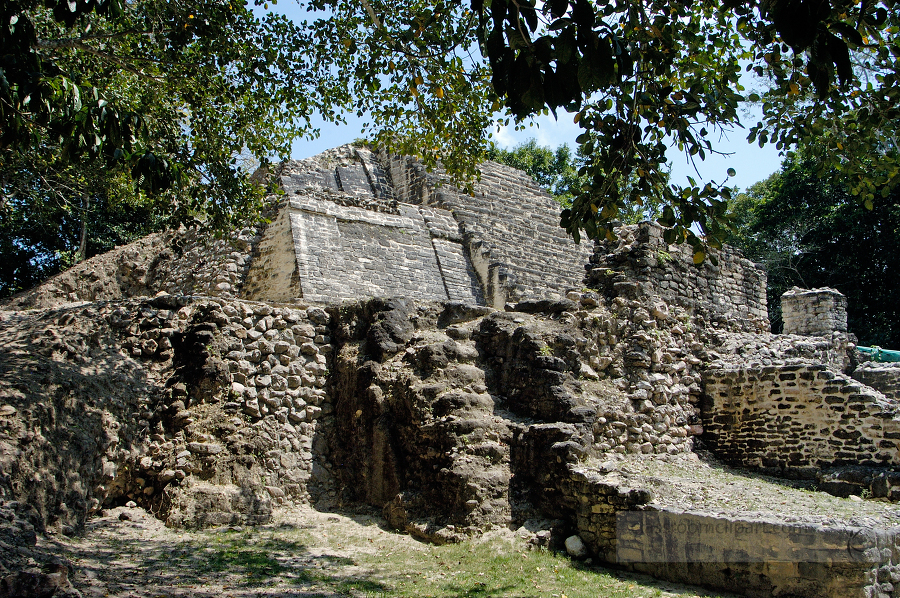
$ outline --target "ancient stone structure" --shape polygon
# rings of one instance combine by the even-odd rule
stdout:
[[[795,287],[782,295],[781,302],[785,334],[793,334],[809,336],[830,335],[836,332],[847,332],[847,299],[835,289],[825,288],[806,290]]]
[[[703,408],[705,429],[712,449],[722,460],[744,467],[759,468],[781,474],[790,469],[795,474],[815,475],[821,468],[833,465],[896,465],[900,443],[900,405],[884,395],[822,365],[785,365],[736,369],[708,369],[704,374],[706,403]]]
[[[573,244],[557,224],[558,206],[528,176],[498,164],[486,164],[472,194],[465,194],[428,173],[416,162],[398,157],[377,157],[367,149],[344,146],[315,158],[283,164],[275,174],[285,192],[285,206],[261,239],[258,258],[248,276],[246,298],[288,301],[295,298],[326,302],[377,296],[398,296],[485,304],[502,309],[507,302],[581,286],[589,246]]]
[[[756,267],[737,250],[727,246],[720,251],[714,251],[711,258],[699,266],[693,264],[691,247],[684,245],[667,245],[664,240],[661,227],[648,223],[644,223],[619,235],[617,242],[604,241],[598,244],[590,260],[589,286],[604,289],[615,295],[628,296],[638,293],[657,296],[666,303],[684,307],[702,322],[715,327],[761,332],[769,330],[766,306],[766,273],[761,269]]]
[[[853,370],[852,375],[853,379],[863,384],[878,390],[887,397],[895,400],[900,399],[900,363],[884,363],[866,362],[861,364]]]
[[[661,577],[738,591],[803,596],[893,596],[893,578],[900,579],[896,522],[886,518],[863,528],[847,520],[820,522],[816,515],[772,511],[764,522],[792,517],[795,528],[775,527],[770,536],[775,564],[750,559],[744,547],[703,534],[667,536],[665,558],[657,558],[655,530],[760,523],[739,513],[703,511],[664,501],[643,480],[628,475],[628,462],[695,462],[698,443],[727,463],[768,473],[809,478],[833,493],[900,499],[896,388],[900,388],[900,369],[860,365],[840,315],[843,298],[833,290],[789,293],[784,307],[794,334],[772,335],[765,316],[765,273],[729,247],[699,267],[685,248],[665,245],[659,228],[647,223],[619,229],[619,241],[577,246],[563,236],[552,200],[519,171],[488,163],[472,196],[461,192],[409,159],[346,146],[311,159],[283,164],[272,172],[285,193],[275,197],[269,225],[243,230],[229,240],[210,241],[184,229],[151,237],[92,259],[3,304],[0,316],[0,513],[10,513],[0,528],[0,562],[13,572],[25,558],[13,548],[47,527],[70,533],[105,505],[133,500],[175,527],[265,522],[275,503],[305,500],[325,509],[361,501],[381,508],[391,525],[435,542],[453,541],[489,528],[537,521],[556,540],[577,533],[591,556]],[[862,558],[846,562],[827,553],[846,533],[854,534]],[[791,556],[801,544],[811,551],[811,565]],[[651,526],[633,525],[635,514],[644,514]]]

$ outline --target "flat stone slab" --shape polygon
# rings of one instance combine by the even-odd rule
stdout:
[[[684,457],[632,456],[588,463],[578,468],[602,475],[604,483],[647,490],[653,495],[652,501],[634,510],[616,512],[615,553],[607,556],[620,566],[674,581],[692,583],[755,595],[785,595],[821,598],[858,598],[893,595],[893,584],[900,582],[900,564],[897,557],[900,544],[900,508],[896,504],[854,497],[840,498],[815,490],[811,483],[771,478],[700,460],[694,453]]]
[[[634,488],[641,487],[651,490],[654,496],[653,504],[659,507],[740,518],[761,519],[774,519],[792,523],[805,523],[826,526],[851,526],[889,528],[900,525],[900,504],[855,498],[840,498],[814,490],[814,481],[780,479],[731,468],[715,462],[704,461],[691,454],[683,457],[670,457],[667,462],[654,455],[647,456],[633,455],[618,461],[601,460],[587,465],[609,469],[608,477],[620,478],[623,485]]]

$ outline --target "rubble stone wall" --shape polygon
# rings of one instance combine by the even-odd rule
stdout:
[[[727,463],[743,467],[768,469],[777,472],[789,471],[814,476],[817,468],[833,465],[897,465],[900,461],[900,409],[897,402],[841,374],[829,370],[823,365],[783,365],[766,367],[708,370],[704,374],[704,396],[701,408],[706,441],[713,452]]]
[[[318,419],[331,411],[325,384],[330,352],[327,314],[320,308],[280,307],[231,299],[164,296],[153,299],[103,302],[24,312],[4,312],[0,333],[3,343],[0,397],[4,405],[0,425],[0,468],[4,472],[0,496],[34,505],[47,525],[78,527],[103,505],[135,500],[171,525],[199,526],[266,521],[272,503],[290,497],[301,500],[327,497],[329,475],[325,465],[313,466]]]
[[[656,224],[644,223],[617,228],[619,238],[615,241],[603,241],[597,244],[591,258],[587,280],[589,286],[617,295],[632,295],[638,292],[639,286],[646,295],[654,294],[667,303],[684,307],[704,321],[717,327],[757,332],[769,330],[766,302],[766,275],[764,271],[745,258],[738,249],[727,246],[720,250],[713,250],[702,264],[694,266],[691,247],[687,245],[667,245],[663,238],[663,229]],[[712,258],[717,258],[718,264],[712,264]]]
[[[335,413],[331,451],[338,484],[346,501],[360,500],[384,508],[388,521],[419,536],[441,541],[488,524],[505,525],[522,510],[536,509],[557,518],[561,504],[576,505],[566,466],[590,455],[616,453],[677,455],[691,451],[699,386],[693,368],[699,361],[689,354],[694,336],[676,327],[684,322],[659,311],[659,321],[641,303],[622,300],[613,311],[598,303],[596,294],[571,292],[568,299],[524,301],[503,312],[459,303],[431,304],[392,299],[346,304],[333,311],[336,356],[329,390]]]
[[[845,296],[834,289],[828,288],[821,288],[808,290],[795,287],[783,294],[781,298],[782,316],[784,324],[784,334],[791,334],[811,336],[829,336],[836,332],[847,332],[847,300]]]
[[[241,295],[246,274],[250,267],[256,244],[259,239],[257,228],[249,226],[223,239],[217,239],[195,228],[153,234],[140,240],[87,260],[51,278],[39,286],[3,301],[4,309],[30,309],[56,306],[71,302],[111,300],[154,295],[161,291],[172,294],[195,295],[230,298]]]

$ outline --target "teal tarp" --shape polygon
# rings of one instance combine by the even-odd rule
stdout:
[[[889,350],[885,350],[878,347],[867,347],[857,346],[857,350],[861,352],[866,359],[877,362],[900,362],[900,351]]]

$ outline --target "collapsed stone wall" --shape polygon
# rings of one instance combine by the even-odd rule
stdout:
[[[685,245],[668,245],[663,238],[663,230],[660,226],[646,222],[636,225],[624,226],[617,229],[618,240],[598,242],[590,259],[588,285],[614,295],[632,295],[641,289],[644,294],[653,294],[669,304],[681,306],[700,319],[699,325],[756,332],[768,332],[769,326],[766,304],[766,273],[745,258],[738,249],[726,246],[719,250],[713,250],[701,265],[693,265],[691,246]]]
[[[895,465],[900,463],[900,406],[883,395],[821,365],[776,365],[735,369],[709,369],[704,374],[704,438],[713,452],[727,463],[779,473],[791,472],[812,477],[823,467],[854,464],[875,465]]]
[[[878,391],[890,389],[896,380],[891,374],[881,375],[881,368],[857,367],[854,337],[846,332],[846,299],[834,289],[793,289],[782,296],[788,334],[780,335],[717,331],[707,333],[710,362],[703,375],[704,393],[702,405],[705,444],[720,458],[733,465],[783,475],[819,478],[821,487],[845,496],[851,485],[840,478],[850,475],[859,491],[868,486],[885,498],[892,494],[885,475],[849,473],[834,470],[854,465],[892,467],[900,464],[898,425],[900,421],[900,403]]]
[[[267,520],[272,502],[290,498],[310,501],[310,492],[328,492],[328,473],[323,469],[316,484],[313,463],[318,418],[330,409],[325,386],[329,349],[327,331],[328,315],[319,308],[279,308],[234,300],[162,296],[154,299],[98,303],[24,312],[5,312],[0,327],[3,375],[0,379],[0,398],[3,402],[0,438],[0,497],[35,505],[44,524],[78,529],[102,505],[134,500],[171,525],[198,526]]]
[[[855,380],[861,383],[877,390],[890,399],[896,400],[900,400],[900,363],[887,363],[863,362],[852,371],[851,377]]]
[[[612,310],[599,303],[597,294],[572,292],[567,299],[522,301],[506,312],[460,304],[418,304],[398,299],[347,304],[332,310],[336,354],[329,393],[335,409],[329,450],[340,495],[347,501],[362,501],[383,508],[390,523],[433,541],[446,541],[491,525],[503,525],[537,516],[574,519],[578,501],[570,483],[570,466],[594,454],[617,453],[676,455],[690,452],[699,421],[696,405],[700,389],[694,368],[700,361],[691,352],[697,341],[684,327],[688,318],[662,307],[621,299]]]
[[[488,525],[507,525],[519,512],[556,510],[547,496],[565,496],[568,464],[604,451],[673,454],[691,450],[691,422],[697,420],[692,365],[684,359],[693,341],[689,333],[671,334],[677,320],[653,318],[644,306],[623,301],[612,313],[590,293],[574,293],[566,300],[522,302],[513,313],[457,303],[428,304],[375,300],[332,308],[280,306],[230,299],[174,296],[74,305],[24,312],[5,312],[0,327],[3,366],[0,498],[34,503],[46,525],[77,528],[103,505],[135,500],[171,525],[195,526],[265,521],[273,501],[290,498],[326,504],[358,499],[383,507],[391,522],[431,539],[451,539]],[[562,466],[538,487],[536,463],[551,459]],[[682,391],[662,390],[664,379]],[[664,331],[644,336],[644,328]]]
[[[755,334],[722,330],[705,331],[705,340],[708,346],[709,366],[713,368],[727,368],[738,369],[745,366],[754,367],[780,365],[821,364],[836,372],[847,373],[853,370],[853,355],[855,347],[847,333],[834,333],[829,336],[805,336],[764,333]]]
[[[223,239],[215,239],[195,228],[157,233],[84,261],[57,275],[35,288],[16,295],[1,302],[4,309],[27,309],[51,307],[73,302],[111,300],[154,295],[162,291],[170,294],[195,295],[230,298],[241,295],[244,279],[251,263],[259,231],[254,227],[246,227]]]

